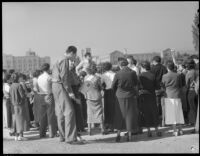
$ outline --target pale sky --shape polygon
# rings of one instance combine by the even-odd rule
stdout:
[[[193,50],[192,27],[194,17],[199,5],[197,0],[192,2],[12,2],[2,3],[3,39],[3,52],[7,54],[11,54],[15,56],[23,56],[30,48],[40,56],[50,56],[53,63],[58,57],[63,55],[64,52],[69,45],[73,45],[77,46],[79,56],[82,48],[91,47],[93,54],[103,56],[115,50],[119,50],[123,51],[126,47],[128,52],[133,52],[137,53],[144,52],[161,51],[167,48],[174,48],[178,50]]]

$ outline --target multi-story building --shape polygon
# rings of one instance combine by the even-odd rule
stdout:
[[[9,70],[14,69],[16,71],[24,73],[28,73],[32,72],[37,69],[39,69],[42,64],[45,63],[49,63],[50,65],[50,57],[41,57],[37,56],[35,52],[29,50],[26,54],[25,56],[15,56],[3,54],[3,69]]]
[[[110,54],[110,62],[114,65],[116,65],[118,62],[118,58],[123,57],[124,57],[124,54],[122,52],[115,50],[117,51],[115,51],[111,53]]]

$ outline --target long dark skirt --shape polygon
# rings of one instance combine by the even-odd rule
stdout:
[[[104,95],[104,122],[105,124],[109,124],[111,125],[113,124],[114,112],[115,114],[114,110],[115,104],[116,101],[115,96],[113,92],[113,90],[109,89],[110,90],[105,90]]]
[[[25,104],[21,104],[23,105],[18,105],[13,107],[14,109],[13,120],[13,124],[14,132],[19,133],[23,133],[24,129],[24,120],[26,116],[25,108]]]
[[[76,117],[76,122],[77,130],[79,131],[83,131],[84,129],[84,121],[82,107],[82,101],[80,104],[78,103],[74,100],[72,100],[72,102],[74,106]],[[79,85],[74,85],[72,87],[73,93],[74,93],[76,98],[80,100],[81,100],[81,93],[79,91]]]
[[[188,117],[190,125],[191,124],[195,124],[197,112],[197,104],[195,102],[195,98],[197,97],[195,91],[194,90],[190,90],[188,93],[188,97],[187,95],[188,99],[189,109]]]
[[[155,95],[147,94],[143,94],[139,96],[139,108],[143,116],[143,123],[140,124],[144,127],[157,127],[159,124],[159,116],[158,107],[156,103],[156,97]]]
[[[119,118],[118,123],[118,125],[115,125],[118,130],[123,130],[124,126],[124,122],[125,124],[126,130],[129,131],[133,132],[138,129],[138,113],[137,102],[137,98],[133,96],[134,97],[124,98],[117,98],[118,101],[121,114],[120,115],[122,118],[119,117],[118,120]]]
[[[76,117],[76,122],[77,130],[79,131],[83,131],[84,129],[84,122],[82,110],[82,106],[79,104],[77,104],[73,99],[72,102],[74,106]]]

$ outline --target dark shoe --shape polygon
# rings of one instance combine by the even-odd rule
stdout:
[[[80,141],[73,141],[69,142],[65,142],[71,145],[81,145],[86,144],[84,142]]]
[[[192,130],[191,133],[192,134],[196,133],[196,131],[194,130]]]
[[[59,141],[62,142],[66,141],[65,140],[64,138],[60,137]]]
[[[148,132],[148,137],[152,137],[152,133],[150,132]]]
[[[91,131],[89,131],[88,134],[90,137],[92,135]]]
[[[107,131],[103,131],[102,133],[101,131],[102,135],[107,135],[109,133]]]
[[[128,136],[126,139],[127,142],[131,141],[131,140]]]
[[[47,136],[45,135],[40,135],[40,138],[45,138]]]
[[[181,129],[178,133],[179,137],[181,135],[183,135],[183,131]]]
[[[13,132],[9,132],[10,137],[11,136],[15,136],[15,133]]]
[[[121,136],[117,136],[115,141],[118,142],[120,142],[121,138]]]
[[[162,135],[162,132],[158,132],[155,134],[159,137],[163,136]]]

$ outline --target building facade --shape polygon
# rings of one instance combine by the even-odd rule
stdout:
[[[123,57],[124,57],[124,54],[122,52],[115,50],[117,51],[115,51],[111,53],[110,54],[110,62],[114,65],[116,65],[118,62],[118,58]]]
[[[35,52],[29,50],[26,54],[25,56],[15,56],[3,54],[3,69],[9,70],[13,69],[18,72],[27,73],[31,73],[37,69],[39,69],[42,64],[45,63],[49,63],[50,65],[50,57],[41,57],[37,56]]]

